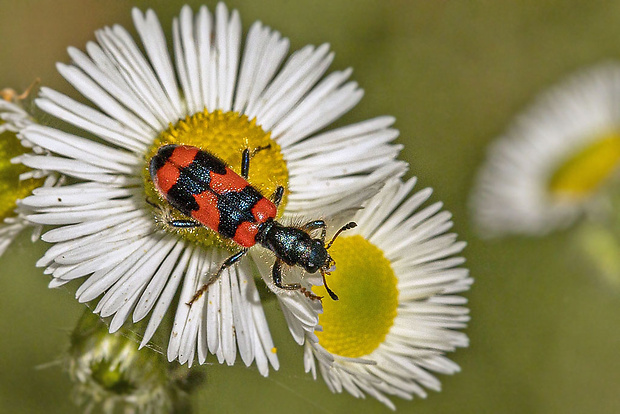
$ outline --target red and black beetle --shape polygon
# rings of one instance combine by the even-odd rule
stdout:
[[[251,156],[268,147],[257,148],[252,153],[246,148],[242,154],[241,177],[217,157],[196,147],[177,145],[164,145],[150,161],[149,170],[155,187],[170,204],[188,218],[183,220],[169,220],[168,225],[183,228],[205,226],[238,244],[242,249],[224,261],[217,272],[195,294],[189,304],[198,299],[225,269],[233,265],[247,253],[249,248],[257,243],[272,251],[277,257],[272,269],[273,282],[278,288],[302,291],[312,298],[319,298],[297,283],[282,284],[281,264],[303,267],[309,273],[320,271],[327,291],[333,300],[338,300],[337,295],[327,287],[325,276],[335,263],[327,251],[341,232],[355,227],[357,223],[351,222],[342,227],[327,245],[325,245],[326,223],[322,220],[311,221],[300,227],[285,226],[276,221],[277,209],[284,192],[283,186],[279,186],[269,201],[247,181]],[[321,228],[321,236],[313,239],[309,232]]]

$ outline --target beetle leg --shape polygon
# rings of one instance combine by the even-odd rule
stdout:
[[[309,222],[302,226],[302,230],[307,231],[311,231],[316,229],[321,228],[321,235],[320,239],[324,242],[326,234],[326,223],[322,220],[315,220]]]
[[[197,300],[198,300],[207,289],[212,284],[218,279],[223,271],[228,268],[232,266],[240,260],[248,251],[248,249],[244,249],[226,259],[215,274],[211,276],[205,284],[197,290],[187,305],[190,306]]]
[[[299,284],[300,283],[286,284],[282,284],[282,277],[281,273],[282,261],[277,259],[273,266],[272,272],[272,276],[275,286],[281,289],[288,290],[298,290],[302,293],[307,297],[313,300],[319,300],[323,298],[315,294]]]
[[[255,156],[259,152],[266,149],[270,148],[271,146],[269,143],[268,145],[256,148],[250,153],[250,149],[245,148],[242,154],[241,173],[242,177],[247,180],[249,176],[249,165],[251,157]]]
[[[271,198],[273,203],[278,207],[282,199],[284,192],[284,187],[282,186],[278,186],[273,194]]]
[[[170,220],[166,223],[172,227],[183,228],[190,228],[201,227],[204,225],[203,224],[197,221],[187,219],[189,220]]]
[[[276,286],[281,289],[290,290],[299,290],[301,287],[301,285],[296,283],[294,284],[285,284],[287,285],[282,284],[282,274],[281,276],[282,260],[277,259],[273,266],[272,271],[272,275],[273,281]]]
[[[162,225],[178,228],[190,228],[201,227],[204,225],[196,220],[188,219],[173,219],[169,209],[157,204],[152,200],[148,196],[145,201],[153,207],[158,210],[157,219]]]
[[[254,156],[259,152],[263,150],[271,148],[271,144],[267,144],[267,145],[255,148],[252,152],[251,156],[253,157]]]
[[[244,149],[242,155],[241,172],[241,176],[245,179],[247,180],[249,175],[250,152],[248,148]]]

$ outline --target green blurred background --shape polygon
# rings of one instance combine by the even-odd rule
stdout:
[[[568,231],[540,239],[512,238],[487,243],[477,238],[469,222],[467,200],[476,169],[484,157],[485,147],[539,91],[579,67],[620,56],[620,2],[585,1],[313,1],[228,1],[229,7],[239,9],[246,30],[255,19],[263,21],[291,39],[292,51],[307,44],[330,43],[337,56],[331,69],[355,68],[354,77],[366,91],[364,100],[339,123],[349,123],[384,114],[396,115],[401,143],[407,145],[400,157],[411,163],[410,174],[419,176],[419,188],[434,186],[434,200],[442,200],[454,216],[456,230],[469,245],[465,252],[475,284],[468,296],[473,320],[467,330],[472,345],[449,356],[462,366],[461,374],[442,378],[443,391],[415,401],[395,400],[400,413],[620,413],[620,293],[577,259]],[[47,290],[48,277],[33,266],[46,247],[42,242],[33,246],[25,233],[0,260],[0,413],[72,413],[81,411],[69,401],[70,381],[56,363],[67,346],[68,335],[83,309],[66,289]],[[83,47],[99,26],[120,23],[131,30],[130,7],[155,8],[166,31],[183,3],[175,1],[4,1],[0,1],[0,85],[23,90],[38,76],[47,85],[67,92],[70,88],[55,71],[54,61],[67,62],[66,46]],[[302,351],[289,336],[281,313],[272,301],[265,306],[283,368],[263,379],[254,368],[207,365],[207,384],[193,398],[196,412],[314,413],[389,412],[371,397],[360,401],[347,394],[332,395],[320,379],[316,382],[303,372]]]

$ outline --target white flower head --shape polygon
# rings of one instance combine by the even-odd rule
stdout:
[[[414,396],[426,397],[425,388],[438,391],[442,385],[433,373],[450,374],[460,371],[458,366],[444,354],[469,345],[467,335],[457,330],[465,328],[469,318],[466,299],[457,294],[469,289],[472,282],[467,269],[460,267],[465,259],[457,256],[466,244],[456,241],[456,234],[446,232],[452,227],[451,214],[441,210],[443,204],[438,202],[423,208],[419,207],[431,196],[432,190],[427,188],[408,197],[416,182],[415,178],[403,183],[399,180],[390,181],[354,218],[357,227],[336,239],[329,253],[336,262],[336,269],[328,278],[329,285],[341,299],[336,302],[324,302],[324,312],[320,317],[321,329],[316,332],[316,337],[309,336],[305,346],[304,366],[316,378],[317,365],[328,387],[334,392],[345,390],[359,398],[368,393],[394,410],[394,405],[387,395],[410,399]],[[316,287],[314,292],[319,293],[322,288]]]
[[[95,315],[86,310],[70,336],[70,346],[62,361],[73,383],[73,399],[86,413],[99,412],[110,414],[119,412],[140,414],[173,412],[174,407],[180,407],[187,399],[187,392],[183,391],[180,385],[200,382],[200,375],[191,375],[190,371],[181,366],[168,364],[163,356],[151,350],[140,351],[131,331],[123,330],[110,335],[107,331],[107,326]]]
[[[17,133],[29,125],[34,124],[33,118],[22,106],[23,95],[18,96],[12,89],[5,89],[0,92],[0,256],[4,253],[16,236],[31,224],[25,219],[28,210],[20,206],[20,200],[29,194],[33,189],[42,185],[48,186],[53,184],[56,179],[50,178],[46,181],[43,172],[35,172],[18,163],[20,156],[29,151],[18,138]],[[40,235],[40,226],[36,226],[31,240],[35,241]]]
[[[608,63],[578,73],[542,94],[533,105],[524,111],[507,130],[489,149],[486,161],[479,171],[477,185],[471,196],[472,215],[482,235],[497,236],[510,233],[541,234],[570,225],[578,216],[599,203],[602,191],[617,172],[620,159],[620,64]]]
[[[22,133],[25,139],[50,151],[51,156],[25,155],[21,162],[33,168],[56,171],[78,179],[79,183],[37,192],[23,202],[39,211],[28,218],[34,222],[58,226],[41,237],[53,245],[38,263],[52,276],[51,287],[60,286],[75,279],[86,278],[75,294],[81,303],[99,299],[94,312],[111,319],[110,332],[117,331],[130,316],[134,322],[150,317],[142,344],[149,342],[180,290],[167,358],[190,364],[196,359],[203,364],[210,352],[221,362],[233,364],[238,353],[247,366],[255,361],[260,372],[267,376],[269,364],[278,369],[278,361],[253,277],[253,263],[247,256],[224,272],[191,307],[187,305],[197,290],[239,247],[206,228],[162,230],[154,220],[155,210],[146,201],[167,207],[162,195],[155,189],[148,170],[150,158],[165,144],[183,144],[210,151],[239,173],[243,149],[267,148],[252,157],[248,181],[267,198],[281,185],[286,190],[278,213],[282,218],[327,216],[359,206],[389,177],[402,174],[405,165],[394,160],[401,147],[390,143],[398,136],[391,117],[382,117],[324,132],[319,132],[358,103],[363,94],[355,82],[348,81],[351,69],[324,75],[334,58],[327,45],[305,47],[286,58],[290,41],[258,21],[252,25],[242,48],[240,15],[219,3],[213,15],[204,5],[196,15],[187,5],[173,22],[171,55],[168,51],[166,37],[154,12],[134,10],[132,16],[145,53],[122,26],[106,27],[96,32],[96,42],[88,42],[85,52],[69,47],[72,64],[58,64],[58,70],[92,105],[86,105],[46,87],[35,103],[45,111],[85,131],[84,136],[42,126],[31,126]],[[291,325],[313,331],[321,303],[313,303],[299,291],[283,291],[273,288],[283,306],[291,305],[298,322]],[[184,217],[174,209],[170,214],[178,220]],[[262,276],[269,284],[271,275],[265,272]]]

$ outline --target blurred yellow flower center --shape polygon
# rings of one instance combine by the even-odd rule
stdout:
[[[330,250],[330,254],[336,263],[336,270],[327,277],[328,286],[340,297],[338,301],[323,299],[324,312],[319,317],[319,323],[323,328],[323,332],[317,332],[320,345],[333,354],[353,358],[365,356],[373,352],[385,339],[397,314],[398,298],[397,279],[388,260],[384,256],[381,250],[359,235],[338,238]],[[328,297],[323,286],[318,286],[312,289],[317,294]]]
[[[555,170],[549,182],[549,187],[551,194],[560,199],[577,200],[582,199],[590,195],[600,188],[614,173],[620,162],[620,133],[611,133],[602,137],[570,157]]]
[[[0,135],[0,224],[5,218],[15,216],[16,201],[27,196],[36,188],[43,184],[44,179],[37,179],[19,180],[19,175],[30,170],[21,164],[13,164],[9,161],[15,157],[24,154],[27,149],[23,147],[14,132],[6,131]]]
[[[175,126],[171,124],[168,130],[162,132],[155,140],[146,155],[143,175],[146,196],[152,200],[158,200],[158,204],[168,206],[167,202],[159,193],[152,182],[148,168],[151,159],[163,145],[173,144],[193,146],[209,152],[222,160],[237,173],[241,173],[242,151],[247,148],[251,151],[257,148],[269,146],[269,148],[259,151],[251,158],[248,181],[268,199],[279,185],[288,188],[288,171],[279,146],[270,136],[270,132],[266,132],[253,120],[236,112],[223,112],[219,110],[212,112],[205,110],[179,121]],[[215,232],[203,227],[187,229],[174,229],[175,232],[185,239],[204,246],[218,245],[230,248],[235,246],[234,242],[222,238]],[[173,219],[188,219],[179,212],[174,209],[171,213]],[[287,190],[279,207],[280,213],[286,204]]]

